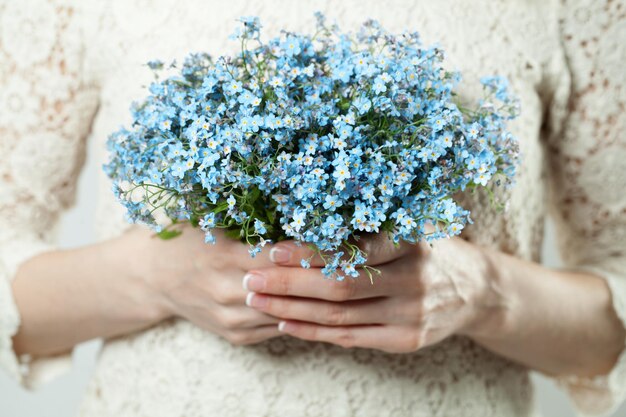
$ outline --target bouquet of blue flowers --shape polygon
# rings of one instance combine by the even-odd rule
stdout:
[[[112,156],[104,168],[114,183],[114,193],[127,209],[129,221],[148,224],[164,239],[180,234],[175,225],[185,221],[203,229],[208,243],[216,241],[212,231],[218,228],[250,245],[250,255],[255,256],[267,243],[290,239],[310,245],[325,262],[323,273],[329,277],[358,276],[360,268],[372,275],[357,241],[366,233],[385,233],[395,242],[418,242],[458,235],[471,217],[453,198],[456,192],[483,186],[492,193],[492,187],[512,183],[518,156],[518,145],[505,124],[517,115],[517,101],[507,94],[507,80],[498,76],[481,78],[485,94],[473,109],[461,106],[454,92],[461,74],[443,69],[443,50],[422,45],[418,33],[391,34],[371,19],[355,34],[344,32],[317,13],[317,31],[313,36],[284,32],[277,38],[262,42],[258,18],[241,18],[241,28],[232,36],[240,47],[240,53],[215,59],[205,53],[190,54],[181,66],[154,61],[147,64],[156,72],[146,100],[132,105],[133,124],[112,134],[107,143]],[[311,259],[302,259],[305,268]]]

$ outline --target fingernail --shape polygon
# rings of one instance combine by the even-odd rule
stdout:
[[[255,291],[259,292],[264,290],[266,281],[265,277],[255,273],[249,273],[244,276],[243,281],[243,288],[248,291]]]
[[[291,254],[289,250],[283,247],[277,246],[278,247],[274,247],[270,250],[269,257],[270,255],[270,260],[275,263],[284,263],[289,262],[290,258],[291,258]]]
[[[267,297],[250,292],[247,296],[246,299],[246,305],[250,306],[251,307],[265,307],[267,304]]]
[[[292,323],[289,323],[285,321],[280,321],[278,325],[278,330],[281,332],[290,332],[294,331],[296,326]]]

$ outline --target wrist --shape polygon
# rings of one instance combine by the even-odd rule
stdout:
[[[469,268],[470,273],[475,274],[474,281],[479,283],[477,294],[473,302],[471,317],[460,332],[462,334],[476,340],[502,333],[510,324],[512,312],[512,300],[508,277],[501,267],[501,253],[475,245],[467,244],[472,247],[472,251],[465,251],[471,258],[471,262],[476,264],[476,268]]]
[[[112,269],[113,275],[120,278],[121,293],[118,300],[125,303],[129,313],[134,320],[151,325],[166,319],[173,315],[170,304],[164,294],[154,280],[150,279],[153,267],[149,257],[147,260],[144,254],[150,253],[150,249],[147,244],[147,237],[145,231],[129,231],[118,238],[107,242],[105,251]]]

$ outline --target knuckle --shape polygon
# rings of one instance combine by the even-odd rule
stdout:
[[[233,289],[233,288],[225,283],[214,285],[211,295],[213,299],[217,304],[222,305],[233,305],[240,301],[239,296]]]
[[[243,341],[238,345],[243,346],[245,346],[254,344],[258,343],[258,340],[250,336],[246,336],[244,341]]]
[[[406,337],[405,342],[403,346],[405,352],[414,352],[420,349],[424,346],[424,337],[422,332],[418,331],[409,332]]]
[[[234,300],[234,297],[230,294],[228,292],[216,291],[213,295],[213,299],[217,304],[225,306],[233,304]]]
[[[418,324],[421,319],[421,308],[420,303],[413,300],[406,301],[402,300],[402,302],[391,304],[385,312],[387,317],[393,322],[414,324]]]
[[[231,344],[239,346],[249,343],[249,339],[247,335],[242,332],[230,331],[226,333],[225,337]]]
[[[228,319],[226,310],[218,307],[216,308],[208,309],[208,314],[213,324],[217,326],[221,329],[227,329],[225,323]]]
[[[348,329],[343,329],[338,335],[337,340],[337,344],[344,348],[351,348],[355,346],[355,339],[354,335],[352,331]]]
[[[335,284],[333,284],[332,297],[333,301],[346,301],[352,299],[356,292],[356,286],[347,278],[345,278],[341,281],[335,281]]]
[[[424,296],[431,291],[432,284],[429,278],[428,274],[422,266],[418,270],[417,279],[415,280],[416,284],[416,292],[421,295]]]
[[[409,322],[416,323],[420,323],[423,321],[425,314],[425,307],[421,299],[412,302],[408,309],[408,316]]]
[[[215,315],[215,319],[220,327],[223,329],[227,330],[231,329],[231,318],[229,312],[225,309],[221,309],[214,313]]]
[[[221,251],[209,251],[203,252],[203,256],[200,258],[204,260],[203,261],[204,270],[215,271],[224,271],[229,267],[229,263],[231,259],[233,259],[231,252],[228,247],[222,248],[222,252],[226,252],[228,256],[217,256]],[[219,239],[220,242],[224,239]]]
[[[325,318],[326,324],[333,325],[341,325],[346,323],[347,319],[347,310],[342,306],[338,304],[333,303],[329,303],[326,309]]]
[[[290,278],[286,273],[281,271],[279,275],[277,277],[277,289],[279,293],[287,295],[291,294],[292,290],[292,284]]]
[[[224,326],[230,329],[237,329],[243,327],[245,324],[246,320],[242,317],[238,315],[227,315],[224,319]]]

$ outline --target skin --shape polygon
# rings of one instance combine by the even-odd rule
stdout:
[[[603,279],[589,274],[550,269],[475,245],[458,238],[438,242],[432,246],[403,244],[396,248],[383,237],[364,239],[360,243],[368,254],[369,262],[381,271],[372,285],[368,279],[322,280],[319,260],[313,259],[313,269],[300,269],[299,260],[308,256],[307,249],[284,241],[251,260],[245,246],[219,235],[217,245],[208,249],[199,230],[186,227],[182,236],[170,241],[161,241],[144,229],[136,226],[119,238],[74,250],[58,251],[37,255],[21,265],[12,286],[22,322],[13,344],[17,354],[46,355],[65,352],[77,343],[97,337],[110,338],[147,328],[171,317],[181,317],[236,344],[252,344],[286,333],[298,338],[332,343],[345,347],[367,347],[394,353],[412,352],[455,334],[465,335],[495,353],[549,374],[591,376],[609,372],[624,346],[625,332],[611,305],[610,292]]]
[[[479,247],[459,238],[438,241],[431,247],[426,244],[393,246],[384,236],[365,242],[369,259],[381,272],[372,285],[367,277],[355,280],[347,278],[342,282],[323,280],[319,269],[306,270],[294,268],[302,257],[310,256],[306,249],[289,243],[280,243],[273,249],[277,267],[255,269],[244,278],[244,285],[251,291],[246,303],[255,309],[281,319],[280,328],[284,332],[301,339],[333,343],[347,348],[360,347],[377,349],[392,353],[408,353],[436,343],[451,335],[464,335],[493,352],[546,374],[589,376],[605,374],[611,370],[624,347],[625,331],[612,306],[610,292],[604,279],[590,274],[551,269],[498,252]]]
[[[238,345],[256,343],[281,334],[277,328],[278,319],[245,306],[246,291],[241,286],[242,275],[253,267],[272,265],[266,255],[251,259],[244,245],[217,234],[218,242],[214,247],[206,247],[202,231],[186,226],[181,236],[169,241],[158,239],[146,228],[135,226],[118,238],[77,249],[54,251],[34,256],[19,267],[12,285],[15,301],[21,317],[21,325],[13,340],[14,349],[17,354],[27,353],[33,356],[51,355],[67,352],[76,344],[97,337],[110,338],[141,330],[172,317],[181,317]]]

